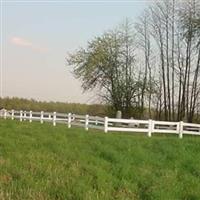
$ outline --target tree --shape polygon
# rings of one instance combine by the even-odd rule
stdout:
[[[104,33],[101,37],[97,37],[91,41],[85,49],[81,48],[76,53],[68,55],[67,60],[68,64],[74,67],[73,71],[76,78],[80,79],[82,82],[82,86],[85,91],[90,90],[97,88],[101,91],[101,98],[113,106],[114,110],[121,110],[125,118],[131,116],[131,111],[133,107],[136,102],[137,91],[141,86],[140,82],[136,80],[135,65],[136,62],[134,50],[135,51],[134,35],[132,31],[132,26],[127,19],[124,23],[114,30]]]
[[[82,85],[85,90],[97,88],[101,90],[102,98],[111,105],[116,110],[122,110],[124,116],[132,116],[131,112],[134,107],[140,112],[136,117],[145,117],[145,112],[148,108],[149,117],[155,117],[161,120],[184,120],[190,122],[199,118],[200,93],[200,1],[196,0],[181,1],[173,0],[165,0],[161,1],[156,1],[149,6],[144,12],[137,23],[133,26],[128,20],[122,25],[116,29],[105,33],[101,37],[97,37],[89,43],[87,48],[78,50],[75,54],[68,56],[68,63],[74,66],[74,73],[76,77],[82,80]],[[135,27],[135,33],[131,30]]]

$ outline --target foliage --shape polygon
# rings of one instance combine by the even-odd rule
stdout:
[[[155,118],[161,120],[178,121],[182,120],[190,122],[194,122],[196,116],[200,114],[199,106],[200,102],[200,8],[200,2],[197,0],[179,1],[175,0],[153,1],[144,11],[136,22],[132,23],[127,20],[120,26],[90,41],[85,49],[80,49],[75,53],[68,56],[68,63],[74,67],[74,74],[82,81],[84,90],[92,89],[99,87],[103,97],[115,110],[121,110],[124,117],[128,117],[133,116],[132,110],[141,110],[134,115],[142,118],[146,117],[146,110],[148,110],[148,118]]]
[[[37,111],[42,111],[55,112],[53,111],[64,113],[70,113],[68,112],[79,114],[84,114],[82,115],[88,114],[94,116],[106,116],[104,115],[112,116],[109,112],[109,107],[105,105],[101,104],[95,104],[91,105],[87,104],[73,103],[53,102],[49,102],[37,101],[32,99],[30,100],[21,98],[17,98],[16,97],[12,98],[0,98],[0,109],[3,108],[10,110],[12,109],[19,110],[23,110],[30,111],[28,110]]]
[[[84,49],[80,49],[73,54],[68,55],[67,62],[68,60],[68,64],[74,66],[74,75],[82,81],[82,86],[84,90],[90,90],[98,87],[101,91],[101,97],[109,104],[113,107],[115,111],[120,110],[122,111],[124,117],[131,117],[131,110],[136,104],[136,98],[138,90],[141,86],[140,82],[136,78],[137,74],[135,68],[135,56],[134,52],[136,47],[134,40],[134,34],[132,30],[132,26],[128,20],[114,30],[106,32],[101,36],[96,38],[89,42],[87,47]]]

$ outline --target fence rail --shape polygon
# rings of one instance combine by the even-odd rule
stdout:
[[[62,123],[66,124],[70,129],[72,125],[73,126],[77,126],[84,127],[86,131],[90,128],[98,129],[102,130],[106,133],[110,131],[115,131],[143,133],[147,133],[148,136],[151,137],[153,133],[164,133],[177,134],[181,139],[183,136],[183,134],[194,135],[200,135],[200,124],[186,123],[181,121],[181,122],[156,121],[152,120],[146,120],[124,119],[109,118],[107,117],[103,118],[98,116],[80,115],[68,113],[60,113],[52,112],[54,113],[40,111],[42,112],[22,111],[8,110],[2,109],[0,112],[0,117],[5,119],[9,118],[13,120],[18,118],[21,122],[26,120],[30,122],[35,121],[40,121],[41,124],[45,122],[51,122],[55,127],[57,123]]]

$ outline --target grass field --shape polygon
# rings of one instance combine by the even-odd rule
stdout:
[[[7,199],[19,200],[40,199],[79,199],[90,200],[100,199],[104,200],[111,199],[136,199],[149,200],[164,199],[169,200],[180,199],[189,200],[200,199],[200,137],[185,137],[181,140],[176,136],[167,136],[159,135],[149,138],[145,135],[136,135],[105,133],[92,130],[86,132],[84,129],[76,128],[67,129],[65,125],[59,125],[55,127],[47,123],[43,124],[5,120],[0,120],[0,200]]]

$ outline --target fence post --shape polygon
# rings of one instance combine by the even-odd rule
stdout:
[[[99,117],[95,116],[95,124],[97,127],[98,123],[98,118]]]
[[[97,127],[98,123],[98,116],[95,116],[96,120],[95,118],[95,124]]]
[[[68,128],[71,128],[71,113],[68,113]]]
[[[85,118],[85,130],[88,131],[89,121],[89,115],[86,115]]]
[[[53,126],[56,126],[56,112],[53,112]]]
[[[23,116],[23,112],[24,111],[20,110],[20,122],[22,122]]]
[[[40,122],[42,125],[43,123],[43,117],[44,113],[45,112],[41,111]]]
[[[8,110],[4,109],[4,119],[8,118],[7,117],[7,111]]]
[[[151,119],[149,119],[148,126],[148,137],[151,137],[152,135],[153,123]]]
[[[24,111],[24,121],[26,121],[26,111]]]
[[[11,113],[11,119],[14,120],[14,110],[12,108]]]
[[[180,121],[179,124],[179,138],[182,139],[183,137],[183,121]]]
[[[104,132],[107,133],[108,131],[108,117],[105,117],[104,120]]]
[[[75,118],[75,114],[72,114],[72,119],[74,122]]]
[[[29,121],[31,124],[32,120],[32,111],[30,111],[29,114]]]

